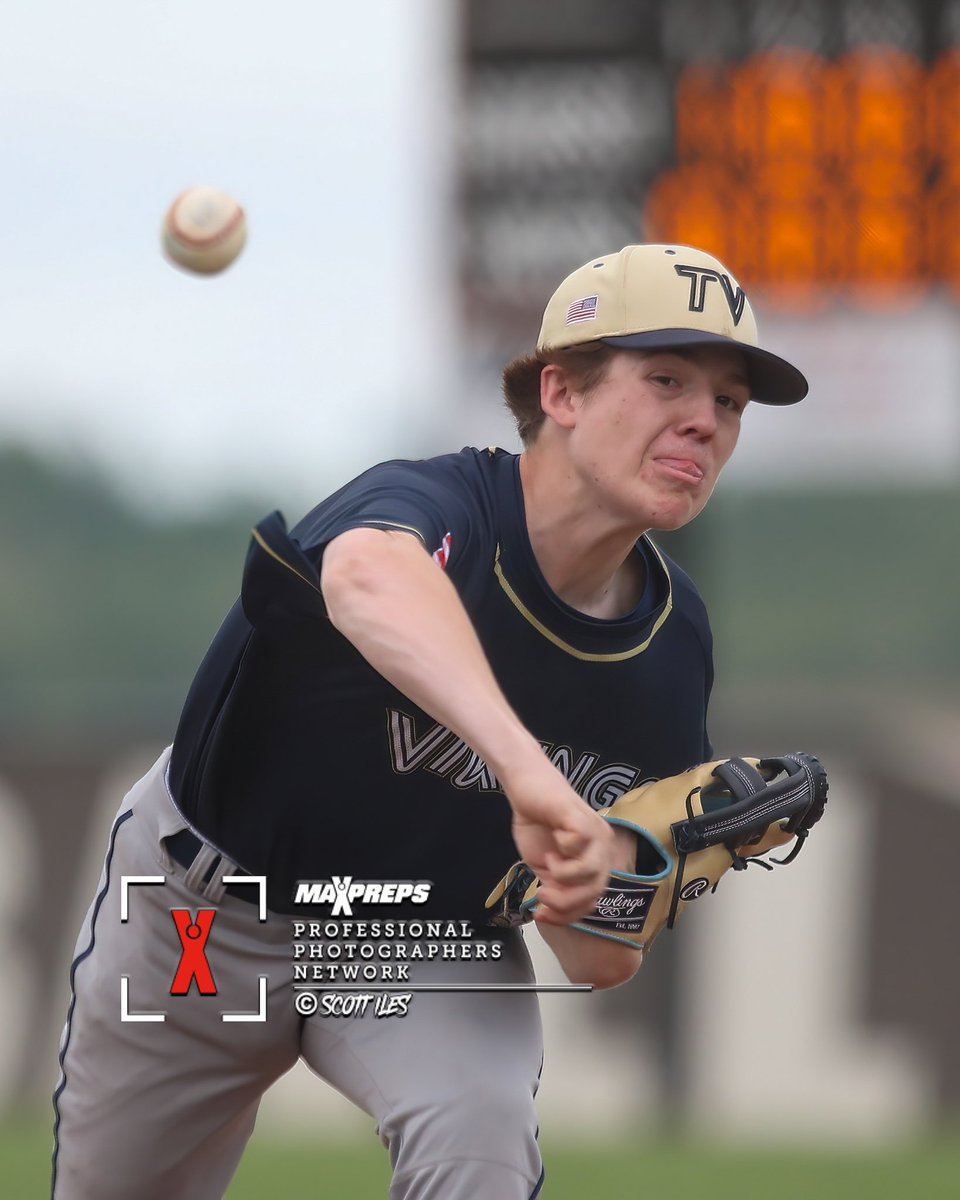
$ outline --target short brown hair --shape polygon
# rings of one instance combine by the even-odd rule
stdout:
[[[502,389],[506,405],[515,419],[520,439],[526,447],[534,441],[545,419],[540,400],[540,377],[544,366],[550,364],[557,365],[568,374],[572,388],[585,395],[604,380],[611,359],[620,351],[616,348],[597,341],[563,350],[544,352],[516,358],[505,366],[502,376]]]

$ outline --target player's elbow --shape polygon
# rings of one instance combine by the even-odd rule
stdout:
[[[597,990],[607,990],[628,982],[637,972],[642,962],[643,952],[635,946],[564,927],[541,927],[541,932],[560,962],[566,976],[571,983],[590,986]]]
[[[580,970],[576,970],[572,973],[584,978],[571,978],[571,983],[584,983],[592,985],[594,990],[606,990],[623,985],[635,976],[642,962],[642,951],[627,946],[616,946],[616,952],[600,955],[589,963],[581,964]]]

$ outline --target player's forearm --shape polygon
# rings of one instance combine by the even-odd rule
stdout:
[[[514,771],[542,758],[540,747],[513,712],[494,677],[476,633],[449,579],[414,538],[407,534],[356,528],[333,540],[326,550],[322,562],[321,585],[331,622],[381,674],[419,706],[470,744],[502,781]]]
[[[571,927],[538,923],[540,933],[558,960],[570,983],[588,983],[600,990],[620,985],[632,978],[642,964],[643,952],[636,947],[593,935]],[[616,828],[614,833],[613,868],[629,871],[636,856],[635,836],[623,829]]]
[[[540,933],[558,960],[568,980],[576,984],[591,984],[597,990],[607,989],[627,982],[638,971],[644,954],[639,949],[589,934],[568,926],[537,924]]]

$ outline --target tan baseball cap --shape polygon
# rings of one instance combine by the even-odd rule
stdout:
[[[756,321],[743,289],[722,262],[700,250],[680,245],[643,244],[626,246],[617,253],[592,260],[569,275],[548,301],[537,345],[538,352],[554,351],[596,341],[627,349],[660,349],[708,344],[727,344],[739,349],[746,358],[752,395],[757,402],[775,405],[795,404],[807,394],[808,384],[803,374],[789,362],[759,347]]]

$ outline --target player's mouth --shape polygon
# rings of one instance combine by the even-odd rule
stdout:
[[[654,460],[657,466],[665,473],[678,480],[693,484],[699,483],[703,480],[705,472],[697,463],[689,459],[676,457],[659,457]]]

